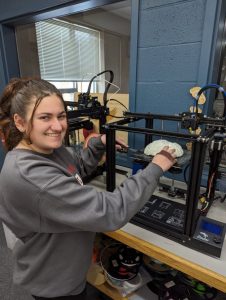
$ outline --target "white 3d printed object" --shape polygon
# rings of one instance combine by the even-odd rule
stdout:
[[[144,154],[153,156],[155,155],[162,150],[163,147],[168,146],[171,148],[174,148],[176,151],[176,157],[181,157],[183,154],[184,153],[182,147],[177,143],[170,142],[166,140],[161,140],[163,139],[154,141],[146,146],[144,150]]]

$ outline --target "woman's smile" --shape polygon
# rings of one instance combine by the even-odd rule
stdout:
[[[57,137],[61,136],[61,133],[45,133],[45,135],[52,137]]]

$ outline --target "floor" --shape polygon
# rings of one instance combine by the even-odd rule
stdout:
[[[13,259],[12,255],[11,250],[7,248],[2,225],[0,221],[0,299],[3,300],[33,300],[29,293],[24,290],[20,287],[12,283],[12,273]],[[87,289],[88,295],[88,299],[93,300],[109,300],[109,298],[102,294],[94,288],[88,284]]]

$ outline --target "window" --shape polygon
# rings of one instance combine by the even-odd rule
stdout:
[[[53,18],[52,20],[42,21],[35,24],[39,59],[40,71],[42,78],[52,81],[81,81],[90,79],[90,73],[95,75],[101,71],[100,58],[100,32],[96,30],[59,20]]]
[[[45,21],[37,22],[35,25],[39,60],[40,72],[42,78],[50,81],[51,82],[64,93],[64,98],[71,101],[73,98],[73,92],[78,91],[85,92],[87,89],[88,83],[91,77],[100,72],[101,68],[100,57],[100,32],[86,27],[56,19],[53,19]],[[96,87],[95,83],[92,88],[94,92]]]
[[[34,76],[35,77],[41,77],[51,82],[59,88],[63,93],[66,100],[73,100],[74,92],[86,92],[90,81],[95,75],[105,70],[112,70],[114,73],[114,85],[109,88],[109,93],[115,93],[119,86],[121,93],[128,94],[129,61],[130,37],[130,20],[131,0],[124,1],[102,6],[94,9],[65,16],[59,16],[53,19],[43,20],[41,22],[19,25],[15,27],[20,73],[22,77]],[[94,80],[91,87],[91,93],[103,93],[107,83],[108,75],[103,74]]]

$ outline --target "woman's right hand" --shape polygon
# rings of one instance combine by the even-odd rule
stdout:
[[[176,156],[175,149],[171,148],[168,147],[170,146],[165,146],[160,152],[156,154],[152,160],[152,162],[156,164],[157,165],[162,168],[163,172],[164,172],[171,168],[176,162]]]

